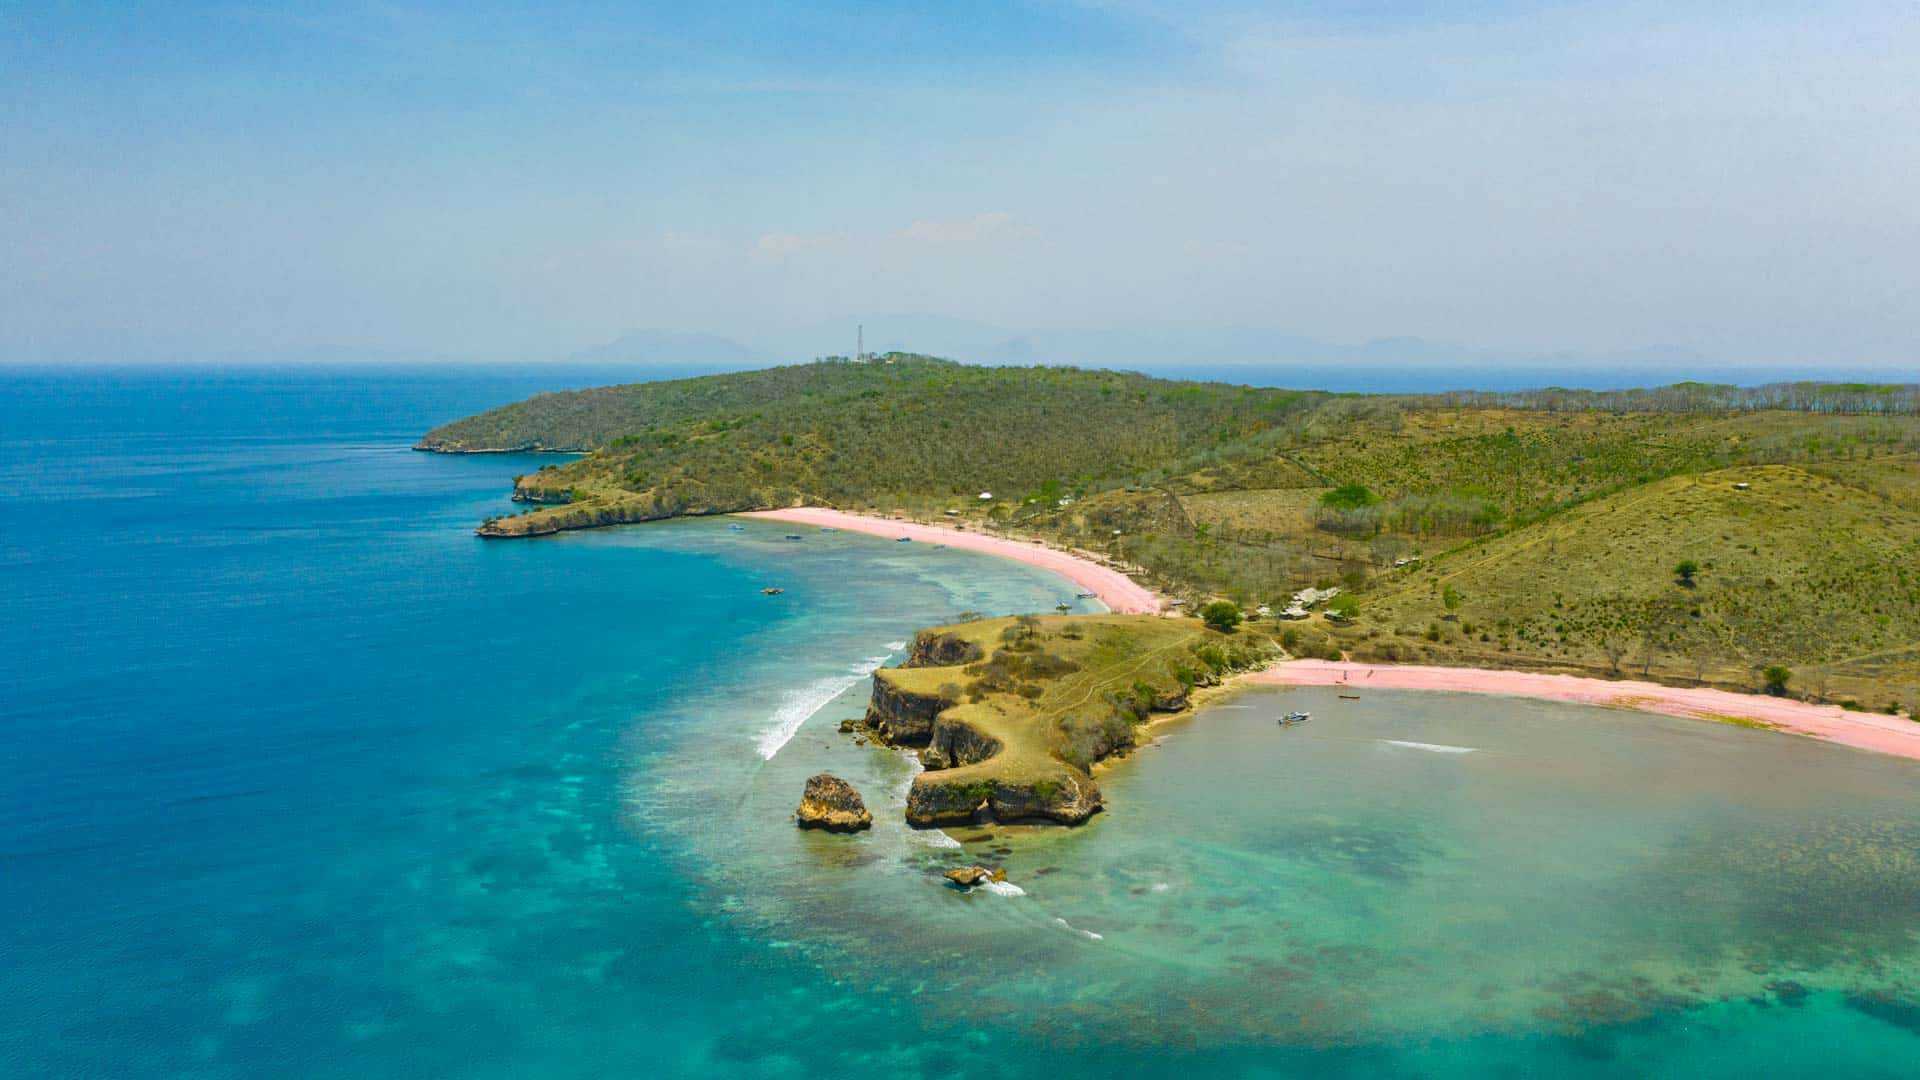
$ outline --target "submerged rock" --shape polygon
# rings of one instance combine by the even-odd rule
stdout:
[[[950,882],[963,889],[970,889],[986,881],[994,880],[993,871],[981,866],[973,866],[950,869],[944,873],[944,877]]]
[[[872,818],[857,790],[840,778],[824,773],[809,778],[796,814],[797,825],[802,828],[819,828],[837,832],[851,832],[871,828]]]

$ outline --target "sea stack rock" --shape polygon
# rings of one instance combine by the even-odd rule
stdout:
[[[818,828],[836,832],[852,832],[871,828],[872,818],[857,790],[840,778],[824,773],[810,777],[795,815],[800,828]]]

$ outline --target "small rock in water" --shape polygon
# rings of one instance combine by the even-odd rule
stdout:
[[[856,725],[856,721],[851,718],[841,720],[838,726],[839,733],[851,733],[855,731]]]
[[[809,778],[800,804],[796,812],[797,823],[802,828],[817,828],[838,832],[851,832],[871,828],[872,818],[857,790],[841,778],[822,773]]]
[[[970,889],[984,881],[994,880],[993,871],[978,865],[947,870],[944,875],[948,881],[963,889]],[[1004,879],[1003,873],[1000,879]]]

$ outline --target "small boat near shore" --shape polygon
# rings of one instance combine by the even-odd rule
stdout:
[[[1360,696],[1353,694],[1341,694],[1337,696],[1343,700],[1360,700]]]
[[[1302,711],[1294,711],[1286,714],[1278,720],[1279,726],[1289,726],[1309,721],[1311,717],[1310,713]]]
[[[779,595],[784,593],[784,588],[770,586],[762,589],[761,592],[763,595],[772,596]]]
[[[787,533],[784,538],[790,541],[798,541],[802,539],[801,534],[791,533]]]
[[[727,525],[728,531],[744,531],[744,526],[736,523]]]

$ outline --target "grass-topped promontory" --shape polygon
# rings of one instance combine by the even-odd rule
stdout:
[[[906,815],[918,827],[978,820],[1080,822],[1102,809],[1102,797],[1089,771],[1095,763],[1133,747],[1152,714],[1184,711],[1195,687],[1213,685],[1226,674],[1264,662],[1274,645],[1259,633],[1220,633],[1197,620],[1118,615],[1070,615],[989,619],[921,631],[904,666],[877,672],[867,723],[877,737],[891,744],[919,747],[928,770],[915,779]]]
[[[1215,597],[1283,613],[1297,590],[1339,588],[1343,619],[1258,624],[1301,655],[1552,670],[1769,692],[1912,714],[1920,696],[1920,385],[1794,384],[1742,388],[1687,383],[1638,391],[1337,395],[1066,368],[981,368],[901,354],[873,362],[830,361],[747,373],[546,395],[435,429],[420,442],[425,450],[572,448],[588,455],[518,477],[514,496],[532,509],[482,523],[483,536],[514,537],[676,516],[810,505],[935,522],[1089,553],[1196,610]]]

